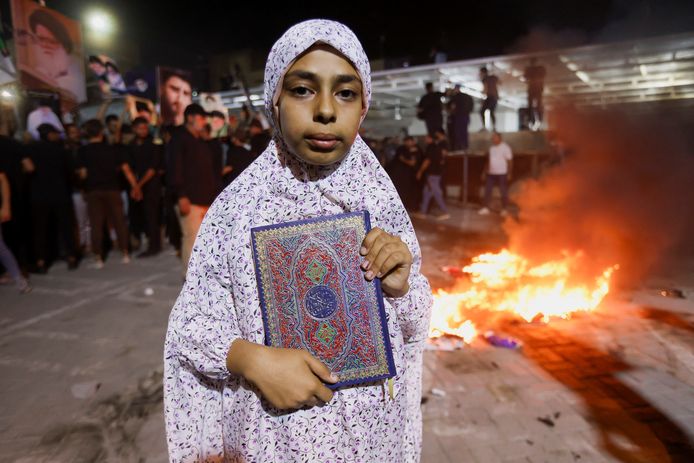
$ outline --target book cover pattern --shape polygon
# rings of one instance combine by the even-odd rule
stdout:
[[[340,380],[332,388],[375,381],[395,375],[382,294],[379,280],[367,281],[359,267],[363,258],[358,254],[361,244],[370,227],[368,212],[364,211],[255,228],[251,230],[254,258],[267,344],[276,347],[305,349],[324,362]]]

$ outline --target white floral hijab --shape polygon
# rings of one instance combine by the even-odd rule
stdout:
[[[281,91],[284,75],[296,59],[312,46],[318,43],[324,43],[336,49],[350,61],[357,71],[362,82],[364,111],[364,117],[369,106],[371,93],[370,65],[367,57],[356,35],[344,25],[334,21],[318,19],[303,22],[289,28],[273,46],[268,57],[265,70],[265,106],[268,117],[276,128],[278,127],[275,107]]]
[[[362,139],[358,135],[349,151],[342,160],[328,166],[319,166],[308,164],[291,153],[284,141],[279,127],[277,105],[284,75],[299,56],[316,44],[325,44],[334,48],[351,62],[357,71],[362,83],[363,120],[368,110],[371,92],[370,64],[361,44],[355,34],[343,24],[331,20],[316,19],[304,21],[289,28],[272,47],[267,60],[265,71],[265,108],[268,118],[275,129],[275,136],[267,150],[279,159],[282,166],[287,167],[297,181],[284,185],[273,182],[276,191],[293,196],[291,191],[297,188],[297,183],[304,184],[304,187],[316,187],[333,202],[339,203],[346,212],[369,208],[359,198],[364,199],[361,193],[352,191],[349,195],[337,194],[343,183],[350,183],[349,178],[359,175],[362,179],[368,178],[367,183],[378,183],[382,187],[389,185],[388,196],[396,195],[394,199],[399,199],[388,177],[381,167],[374,154]]]
[[[318,193],[321,198],[339,206],[345,212],[368,210],[371,216],[371,224],[399,237],[406,243],[413,256],[408,297],[391,300],[397,307],[405,339],[422,341],[426,337],[428,328],[428,316],[422,316],[421,309],[427,313],[431,304],[431,292],[428,282],[420,273],[421,257],[419,245],[409,217],[390,179],[367,144],[358,134],[348,153],[342,160],[328,166],[309,165],[290,152],[282,137],[275,108],[284,75],[298,57],[318,42],[334,48],[351,62],[357,71],[362,81],[364,111],[361,120],[365,117],[370,102],[371,92],[370,65],[362,46],[354,33],[344,25],[331,20],[315,19],[299,23],[287,30],[273,46],[268,57],[265,72],[265,108],[269,119],[276,129],[274,139],[258,160],[259,168],[266,173],[271,191],[276,195],[293,198],[300,202],[305,198]],[[318,203],[302,209],[311,215],[323,215],[327,211]],[[420,306],[418,311],[413,306]]]

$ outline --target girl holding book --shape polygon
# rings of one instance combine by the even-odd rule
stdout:
[[[391,182],[357,131],[368,110],[371,89],[369,62],[355,34],[344,25],[328,20],[309,20],[293,26],[272,46],[265,69],[265,107],[275,130],[274,139],[260,157],[220,194],[206,215],[195,243],[184,286],[171,314],[165,346],[165,411],[170,459],[176,462],[290,462],[299,461],[418,462],[421,449],[421,380],[423,344],[427,336],[432,299],[429,284],[420,272],[421,254],[411,222]],[[263,346],[265,336],[251,248],[251,228],[261,226],[368,209],[374,228],[366,235],[360,251],[365,279],[379,278],[383,290],[391,345],[397,374],[388,388],[381,382],[332,390],[325,386],[337,379],[323,363],[306,351]]]

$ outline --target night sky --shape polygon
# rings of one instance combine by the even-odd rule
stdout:
[[[189,66],[215,53],[240,48],[257,48],[265,54],[273,42],[291,25],[303,19],[322,17],[339,20],[351,27],[362,41],[370,58],[407,59],[413,64],[426,63],[432,46],[442,43],[451,60],[501,54],[512,51],[526,51],[624,39],[694,30],[694,2],[669,0],[556,1],[502,0],[421,2],[425,7],[401,6],[407,2],[356,2],[333,0],[318,2],[284,2],[280,8],[271,8],[269,2],[208,1],[180,2],[154,0],[140,1],[119,0],[96,2],[69,0],[47,0],[46,5],[74,18],[80,18],[87,6],[101,6],[118,17],[119,33],[139,42],[143,64],[162,64]],[[9,23],[9,0],[2,0],[3,23]]]

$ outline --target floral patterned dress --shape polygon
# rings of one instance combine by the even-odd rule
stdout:
[[[358,136],[344,160],[327,167],[307,165],[289,153],[279,131],[264,153],[220,194],[206,215],[195,242],[184,286],[171,312],[165,346],[164,398],[168,446],[172,462],[418,462],[421,448],[421,380],[423,344],[427,336],[432,297],[428,282],[420,273],[421,257],[418,242],[407,214],[391,182],[364,141]],[[324,406],[288,411],[275,410],[248,381],[227,371],[226,354],[232,342],[239,338],[262,344],[265,338],[252,256],[250,231],[253,227],[365,209],[370,212],[372,225],[401,237],[415,257],[409,278],[410,290],[403,298],[384,298],[396,371],[392,398],[382,382],[337,390],[332,400]],[[350,60],[361,77],[367,106],[370,95],[370,67],[357,37],[344,25],[326,20],[312,20],[298,24],[287,31],[271,49],[265,72],[265,105],[274,125],[274,106],[284,73],[301,53],[317,42],[329,44]]]

